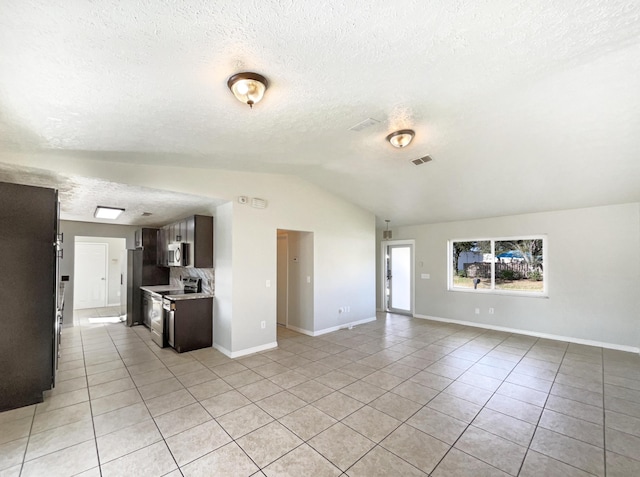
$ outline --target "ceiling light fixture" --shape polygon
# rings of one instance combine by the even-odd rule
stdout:
[[[227,85],[237,99],[242,102],[248,104],[251,108],[262,99],[265,92],[268,86],[268,82],[266,78],[259,74],[251,72],[244,72],[235,74],[228,79]]]
[[[392,133],[387,136],[386,139],[393,146],[397,148],[403,148],[409,145],[413,139],[415,135],[414,131],[410,129],[402,129],[404,130],[399,130]]]
[[[391,240],[392,238],[392,232],[393,231],[389,230],[389,225],[390,221],[389,219],[385,219],[386,225],[386,230],[383,230],[383,240]]]
[[[101,206],[97,206],[94,215],[95,218],[104,219],[109,219],[114,220],[118,218],[125,210],[125,209],[109,207]]]

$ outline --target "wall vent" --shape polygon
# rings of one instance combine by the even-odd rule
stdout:
[[[251,206],[255,208],[262,209],[266,208],[267,204],[267,201],[263,199],[259,198],[252,198],[251,202]]]
[[[411,161],[412,162],[416,165],[420,165],[424,163],[432,161],[432,158],[428,155],[421,158],[416,159]]]

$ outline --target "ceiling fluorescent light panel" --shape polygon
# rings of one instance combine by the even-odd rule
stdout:
[[[107,219],[114,220],[118,218],[126,209],[101,206],[97,206],[96,210],[93,217],[100,219]]]

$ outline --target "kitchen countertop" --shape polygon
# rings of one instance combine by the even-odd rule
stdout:
[[[174,287],[167,285],[156,285],[154,286],[148,286],[140,287],[141,290],[149,292],[158,296],[168,298],[172,300],[184,300],[204,298],[212,298],[215,296],[213,294],[205,293],[183,293],[183,289],[180,287]],[[160,292],[167,292],[165,291],[176,292],[163,295],[160,295]]]

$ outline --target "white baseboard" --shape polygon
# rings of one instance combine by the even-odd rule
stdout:
[[[537,332],[487,324],[467,321],[443,318],[417,314],[413,314],[414,318],[424,319],[441,322],[457,324],[474,327],[492,330],[519,334],[541,338],[569,342],[579,344],[635,353],[640,353],[640,348],[629,346],[577,338]]]
[[[286,328],[297,332],[308,336],[315,336],[314,332],[294,326],[288,325]]]
[[[316,331],[312,331],[292,326],[289,325],[287,328],[300,333],[313,337],[322,335],[343,329],[371,322],[376,320],[376,317],[371,317],[360,320],[343,324],[336,326]]]
[[[231,357],[231,351],[214,342],[212,345],[212,347],[224,354],[225,356],[230,357]]]
[[[233,352],[227,349],[216,343],[213,343],[213,347],[228,357],[232,358],[237,358],[251,354],[275,348],[279,347],[278,346],[277,342],[273,342],[267,344],[255,347],[245,349],[238,351]]]

